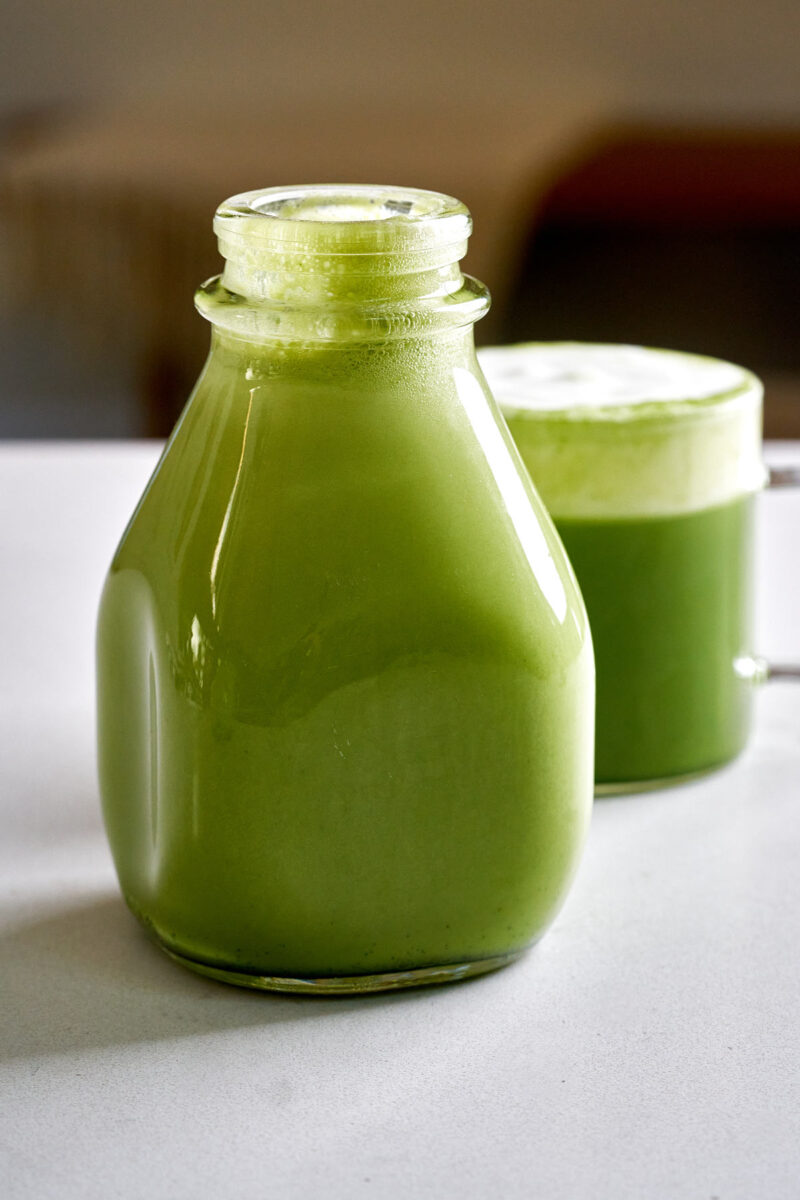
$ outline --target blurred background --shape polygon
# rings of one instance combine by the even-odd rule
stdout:
[[[193,288],[221,268],[210,224],[217,202],[241,189],[313,181],[384,182],[428,187],[456,194],[471,207],[476,227],[466,267],[491,287],[493,312],[477,331],[480,342],[568,338],[642,342],[729,357],[761,373],[767,385],[766,428],[769,436],[800,437],[800,337],[796,336],[800,260],[800,8],[795,0],[577,0],[408,0],[400,6],[355,0],[230,0],[223,5],[206,0],[36,0],[5,0],[0,102],[0,437],[142,437],[167,433],[203,362],[209,331],[192,307]]]

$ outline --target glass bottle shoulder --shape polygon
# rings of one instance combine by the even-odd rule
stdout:
[[[119,549],[113,569],[141,572],[161,604],[171,606],[168,623],[182,644],[199,628],[207,641],[236,642],[255,663],[266,644],[273,656],[310,657],[324,640],[352,660],[428,652],[432,647],[459,655],[480,653],[527,661],[532,671],[548,673],[577,657],[589,639],[582,603],[559,541],[537,497],[469,353],[447,354],[431,343],[388,353],[373,345],[355,362],[352,351],[234,359],[229,353],[212,356]]]

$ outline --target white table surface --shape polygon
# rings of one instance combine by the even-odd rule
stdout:
[[[486,1200],[798,1200],[800,1180],[800,685],[774,683],[761,691],[753,743],[737,764],[695,784],[632,798],[598,801],[586,855],[567,906],[539,947],[512,968],[459,985],[377,997],[323,1000],[253,994],[204,980],[176,967],[144,938],[120,900],[100,821],[94,768],[93,629],[98,593],[114,545],[156,458],[157,446],[142,444],[0,445],[0,1072],[0,1195],[6,1200],[197,1200],[386,1197]],[[800,492],[767,494],[760,502],[760,649],[800,660]],[[772,461],[800,463],[800,444],[772,447]]]

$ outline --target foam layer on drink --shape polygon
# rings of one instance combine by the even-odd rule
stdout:
[[[697,355],[632,346],[573,343],[530,343],[507,347],[488,347],[479,352],[479,361],[536,486],[554,517],[576,518],[672,515],[718,506],[762,488],[766,476],[761,454],[762,384],[752,373],[731,363]]]

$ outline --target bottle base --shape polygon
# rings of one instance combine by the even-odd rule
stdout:
[[[497,970],[517,960],[525,951],[518,951],[481,960],[426,967],[402,971],[339,977],[289,977],[240,972],[210,965],[184,956],[157,939],[158,945],[172,960],[194,972],[230,985],[264,991],[321,995],[342,995],[365,994],[451,983]]]

